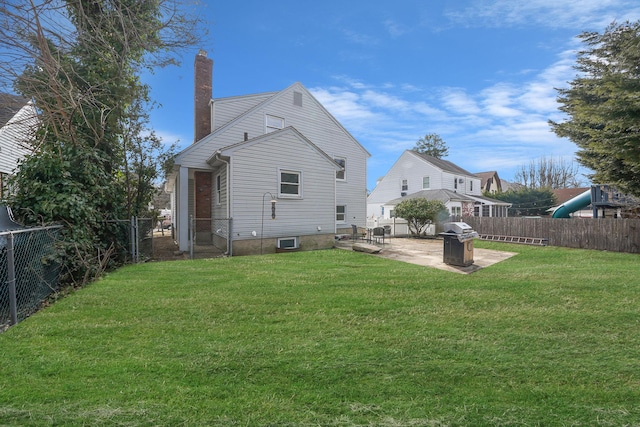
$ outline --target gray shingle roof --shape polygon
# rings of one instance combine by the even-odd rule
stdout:
[[[449,201],[459,201],[474,202],[474,199],[467,197],[464,195],[445,189],[435,189],[433,190],[424,190],[391,200],[385,203],[391,205],[395,205],[405,200],[419,198],[424,198],[428,200],[439,200],[446,204]]]
[[[4,93],[0,93],[0,128],[4,127],[9,120],[22,108],[28,103],[28,100],[22,97],[14,95]]]
[[[412,152],[412,153],[428,162],[444,171],[451,172],[451,173],[465,175],[469,176],[473,176],[475,175],[467,171],[451,162],[428,155],[411,150],[407,150]]]

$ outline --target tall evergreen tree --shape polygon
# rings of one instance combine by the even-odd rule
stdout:
[[[570,138],[579,148],[577,161],[596,172],[591,177],[594,182],[614,185],[623,192],[640,196],[640,21],[632,23],[628,22],[620,25],[612,24],[601,34],[596,32],[584,32],[579,37],[586,47],[578,53],[576,69],[579,73],[567,89],[559,89],[560,110],[566,113],[568,117],[563,123],[550,122],[553,130],[558,136]]]
[[[448,147],[444,140],[436,133],[429,133],[424,136],[417,141],[415,147],[411,150],[424,154],[429,155],[436,158],[440,159],[448,155]]]

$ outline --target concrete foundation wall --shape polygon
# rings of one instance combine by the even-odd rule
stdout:
[[[233,256],[253,255],[276,253],[277,238],[265,238],[261,239],[234,240],[232,244]],[[334,247],[335,235],[333,234],[319,234],[304,236],[299,236],[299,249],[294,250],[308,251],[310,250],[327,249]]]

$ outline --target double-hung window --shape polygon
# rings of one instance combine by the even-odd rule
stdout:
[[[265,121],[266,133],[269,133],[284,128],[284,118],[279,117],[270,115],[266,115]]]
[[[302,198],[302,171],[284,170],[279,170],[279,197]]]
[[[401,191],[403,191],[404,192],[408,190],[408,180],[406,179],[402,179],[401,182]]]
[[[336,208],[336,222],[341,223],[345,223],[346,221],[346,205],[337,205]]]
[[[422,181],[422,189],[430,189],[430,177],[428,176],[423,176]]]

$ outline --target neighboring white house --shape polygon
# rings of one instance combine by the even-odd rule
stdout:
[[[4,199],[4,193],[6,189],[6,178],[14,174],[19,161],[31,151],[27,141],[31,138],[31,131],[33,126],[36,122],[36,113],[35,109],[30,101],[24,98],[17,96],[8,94],[0,93],[0,199]]]
[[[507,209],[510,204],[482,196],[481,178],[448,161],[410,150],[406,150],[393,165],[389,171],[377,184],[375,188],[368,197],[367,204],[367,217],[371,219],[388,219],[394,217],[393,208],[404,199],[420,197],[432,200],[441,200],[448,209],[451,216],[461,217],[470,216],[507,216]]]
[[[176,156],[174,170],[165,188],[171,193],[175,236],[181,251],[189,248],[189,218],[194,217],[196,244],[230,242],[226,250],[234,255],[272,252],[277,248],[315,249],[332,247],[336,233],[351,233],[351,223],[363,227],[366,223],[366,162],[370,154],[317,100],[301,83],[295,83],[281,91],[217,99],[211,99],[211,61],[202,50],[196,57],[195,96],[195,142]],[[219,219],[231,218],[230,228],[215,225]],[[272,220],[272,204],[276,216]]]

